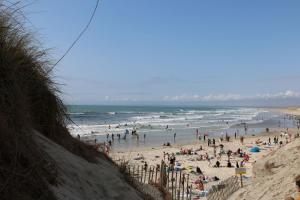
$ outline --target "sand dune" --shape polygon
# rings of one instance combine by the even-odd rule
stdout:
[[[62,147],[41,135],[37,135],[37,141],[56,163],[58,167],[58,172],[61,179],[58,187],[52,187],[53,190],[58,199],[67,200],[81,200],[85,199],[90,200],[129,200],[142,200],[143,198],[141,194],[126,182],[122,174],[110,162],[105,159],[99,159],[97,164],[90,163],[82,158],[75,155],[66,150]]]
[[[277,150],[271,153],[267,156],[259,160],[254,164],[253,169],[253,176],[254,174],[253,183],[241,189],[235,193],[230,197],[230,200],[244,199],[247,200],[282,200],[288,196],[294,196],[296,191],[294,180],[295,176],[300,174],[299,168],[300,170],[300,139],[296,139],[296,140]]]

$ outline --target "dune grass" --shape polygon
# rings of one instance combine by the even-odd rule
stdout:
[[[1,143],[0,148],[0,193],[1,199],[20,199],[24,200],[31,199],[56,199],[49,188],[49,184],[57,185],[57,174],[56,165],[34,141],[34,132],[37,131],[59,144],[63,146],[71,152],[84,158],[90,162],[96,162],[96,152],[90,147],[73,138],[69,133],[66,127],[66,123],[69,119],[66,113],[66,108],[59,97],[59,91],[56,86],[51,77],[51,63],[47,57],[47,51],[43,50],[34,39],[34,38],[24,27],[24,19],[18,14],[19,10],[16,8],[5,6],[5,2],[0,0],[0,139]]]
[[[35,141],[35,136],[36,132],[42,134],[53,141],[62,146],[74,154],[80,156],[89,162],[96,163],[98,158],[109,160],[113,164],[110,158],[105,155],[98,152],[92,147],[72,137],[66,127],[66,123],[70,122],[64,105],[59,96],[60,92],[53,80],[52,73],[52,65],[48,56],[48,52],[42,48],[40,44],[35,38],[24,26],[26,22],[22,10],[13,5],[8,6],[4,0],[0,0],[0,143],[0,198],[7,200],[55,200],[56,198],[50,188],[50,185],[59,185],[60,182],[56,164]],[[123,173],[125,180],[134,187],[137,188],[126,174]],[[145,199],[153,199],[149,195],[139,191],[144,195]]]

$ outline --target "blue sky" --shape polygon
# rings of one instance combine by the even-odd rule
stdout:
[[[185,1],[169,0],[103,0],[100,4],[93,22],[85,34],[55,70],[56,80],[62,84],[63,97],[66,103],[81,104],[92,104],[132,102],[190,102],[229,101],[261,99],[299,98],[300,72],[300,1],[254,0],[250,1],[232,0],[220,1],[208,0],[189,0]],[[71,44],[88,20],[95,5],[96,1],[92,0],[38,0],[24,10],[29,19],[31,28],[42,42],[45,48],[52,48],[50,52],[53,60],[57,60]]]

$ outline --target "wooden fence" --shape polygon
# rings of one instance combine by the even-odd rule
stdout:
[[[132,179],[138,183],[152,185],[159,188],[162,191],[167,191],[172,200],[192,200],[192,185],[189,179],[189,174],[184,173],[181,171],[177,171],[173,169],[162,161],[160,165],[155,166],[139,165],[131,165],[120,159],[114,160],[120,168],[125,168],[127,174],[129,174]]]
[[[240,188],[240,181],[239,177],[235,176],[234,176],[220,182],[218,185],[212,186],[207,196],[207,200],[224,200],[226,199],[232,194]]]

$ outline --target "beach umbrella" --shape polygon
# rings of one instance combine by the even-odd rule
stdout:
[[[256,153],[261,151],[259,147],[254,147],[250,149],[250,152]]]

